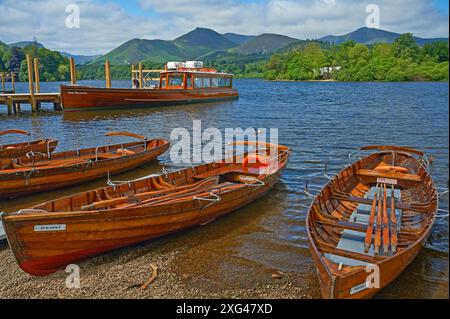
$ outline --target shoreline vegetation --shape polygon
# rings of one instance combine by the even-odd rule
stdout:
[[[449,81],[449,45],[448,41],[428,43],[422,46],[418,45],[411,33],[406,33],[397,38],[392,44],[380,43],[369,45],[360,44],[350,40],[337,45],[316,41],[305,41],[302,45],[283,52],[275,53],[271,55],[261,55],[250,58],[243,56],[234,56],[205,61],[205,67],[212,67],[225,72],[235,73],[236,78],[257,78],[274,81],[306,81],[329,82],[333,81],[346,82],[376,82],[380,81],[393,82]],[[40,76],[42,82],[59,81],[68,81],[70,77],[69,60],[58,52],[41,47],[36,42],[23,48],[15,47],[0,46],[0,72],[9,72],[14,71],[18,76],[18,81],[27,81],[27,68],[25,56],[29,54],[40,59]],[[77,80],[104,80],[104,64],[85,64],[77,66]],[[111,65],[111,75],[114,80],[131,79],[131,65]],[[143,61],[144,68],[151,69],[162,69],[162,64],[150,61]]]

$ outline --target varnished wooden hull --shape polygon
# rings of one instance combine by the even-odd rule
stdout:
[[[9,243],[21,268],[32,275],[42,276],[53,272],[70,263],[74,263],[92,256],[118,248],[127,246],[199,225],[207,224],[217,218],[240,208],[267,194],[280,178],[287,164],[289,152],[287,156],[277,171],[261,178],[264,184],[259,187],[244,185],[233,186],[232,189],[215,192],[221,199],[213,203],[201,200],[189,199],[142,207],[109,209],[100,211],[78,211],[61,213],[24,211],[17,214],[6,214],[3,218],[3,222]],[[218,164],[205,164],[194,168],[170,173],[165,179],[177,185],[194,174],[202,173]],[[121,194],[133,194],[135,189],[140,189],[162,177],[152,177],[148,179],[135,181],[132,185],[121,185]],[[36,232],[37,225],[65,225],[63,231]],[[38,209],[50,207],[55,204],[46,203],[36,207]],[[78,194],[79,198],[86,195]],[[65,202],[62,198],[59,202]]]
[[[34,152],[38,152],[46,154],[48,152],[52,153],[57,146],[58,142],[57,140],[38,140],[36,141],[26,142],[13,144],[3,145],[0,149],[0,160],[2,159],[15,158],[19,157],[24,156],[31,151]]]
[[[61,167],[47,168],[41,168],[37,167],[33,170],[28,169],[23,171],[17,170],[0,170],[0,198],[10,198],[45,191],[57,189],[90,181],[100,178],[107,178],[108,174],[112,175],[126,171],[152,161],[165,152],[169,147],[169,143],[165,142],[163,145],[141,152],[131,155],[115,158],[91,162],[86,161],[82,163]],[[123,144],[118,144],[117,148]],[[53,154],[58,156],[58,153]]]
[[[61,95],[64,111],[83,111],[117,108],[162,106],[195,103],[229,100],[238,98],[238,94],[237,90],[228,88],[206,89],[187,89],[167,90],[145,89],[109,88],[99,88],[76,86],[67,86],[61,85]]]
[[[309,209],[306,223],[310,246],[310,250],[317,272],[323,297],[333,299],[349,299],[370,298],[397,278],[408,265],[413,261],[424,245],[430,233],[435,217],[437,206],[437,194],[431,178],[428,173],[411,155],[400,148],[396,149],[394,157],[382,147],[382,152],[373,154],[363,158],[343,170],[327,183],[312,203]],[[366,172],[367,167],[376,167],[378,157],[384,159],[390,156],[389,160],[396,157],[401,158],[412,167],[420,179],[415,180],[411,174],[383,173],[398,178],[395,182],[404,198],[396,204],[402,212],[400,227],[398,231],[398,247],[396,251],[390,248],[383,254],[368,254],[368,251],[360,252],[351,249],[351,245],[344,245],[341,241],[344,231],[368,233],[366,224],[356,223],[356,219],[345,217],[349,215],[353,216],[362,202],[356,197],[367,192],[368,186],[380,183],[388,177],[383,176],[378,179],[372,176],[372,171]],[[365,287],[364,285],[377,266],[379,273],[379,282],[377,287]],[[358,261],[364,261],[366,265],[350,265],[345,258]],[[349,191],[350,197],[342,196],[345,189]],[[392,241],[392,231],[387,238]],[[362,172],[357,179],[353,176]],[[335,249],[338,244],[342,244],[339,249]],[[380,239],[385,239],[384,234]],[[372,249],[375,244],[371,243]]]

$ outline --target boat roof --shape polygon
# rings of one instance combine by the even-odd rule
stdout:
[[[212,69],[208,70],[204,69],[194,69],[182,68],[184,69],[179,69],[165,70],[160,73],[190,73],[202,75],[215,75],[230,76],[234,76],[234,74],[222,72],[217,72],[216,70]]]

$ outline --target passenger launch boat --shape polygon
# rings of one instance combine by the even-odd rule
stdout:
[[[51,139],[40,139],[27,142],[23,142],[11,144],[0,144],[0,160],[3,159],[14,158],[18,157],[23,156],[30,152],[38,152],[47,154],[47,155],[54,151],[57,145],[58,141]],[[26,131],[14,129],[9,130],[0,131],[0,137],[11,134],[18,134],[28,136],[30,136],[30,133]]]
[[[287,146],[259,143],[257,150],[228,158],[219,162],[203,164],[158,176],[154,176],[58,199],[16,212],[2,214],[2,220],[9,244],[21,268],[32,275],[44,276],[53,272],[68,264],[118,248],[123,247],[199,225],[204,225],[219,217],[246,205],[265,195],[278,181],[287,165],[291,152]]]
[[[149,140],[142,136],[126,132],[109,132],[106,136],[127,136],[140,139],[140,141],[134,142],[110,145],[78,150],[74,150],[50,154],[34,152],[29,152],[26,157],[0,160],[0,198],[7,198],[55,189],[88,181],[125,171],[154,160],[169,148],[169,142],[159,139]]]
[[[115,108],[142,107],[173,105],[229,100],[238,98],[238,91],[233,88],[233,74],[219,72],[214,69],[203,68],[203,64],[199,61],[191,61],[184,63],[168,63],[166,70],[147,70],[141,71],[140,76],[134,76],[137,71],[133,72],[133,88],[100,88],[81,86],[61,85],[61,95],[64,111],[97,110]],[[143,71],[147,74],[159,73],[159,78],[155,79],[142,75]]]
[[[361,148],[362,151],[372,151],[373,153],[355,162],[336,175],[319,193],[310,207],[307,218],[307,230],[310,242],[311,253],[316,266],[323,298],[363,298],[372,296],[391,282],[409,265],[424,245],[433,225],[438,206],[438,194],[428,170],[430,161],[424,152],[404,147],[388,146],[370,146]]]

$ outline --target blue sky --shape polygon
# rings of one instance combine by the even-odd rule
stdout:
[[[197,27],[207,27],[222,33],[231,32],[256,35],[264,33],[277,33],[301,39],[319,38],[331,34],[338,35],[350,32],[365,25],[367,16],[366,8],[368,4],[378,4],[380,11],[380,29],[401,33],[411,32],[420,37],[448,37],[449,7],[448,0],[210,0],[21,0],[0,0],[0,10],[2,14],[0,26],[0,41],[8,43],[26,40],[31,40],[34,36],[48,48],[79,54],[103,54],[132,38],[156,39],[171,40]],[[80,28],[67,28],[65,22],[67,18],[66,5],[77,4],[80,10]]]

